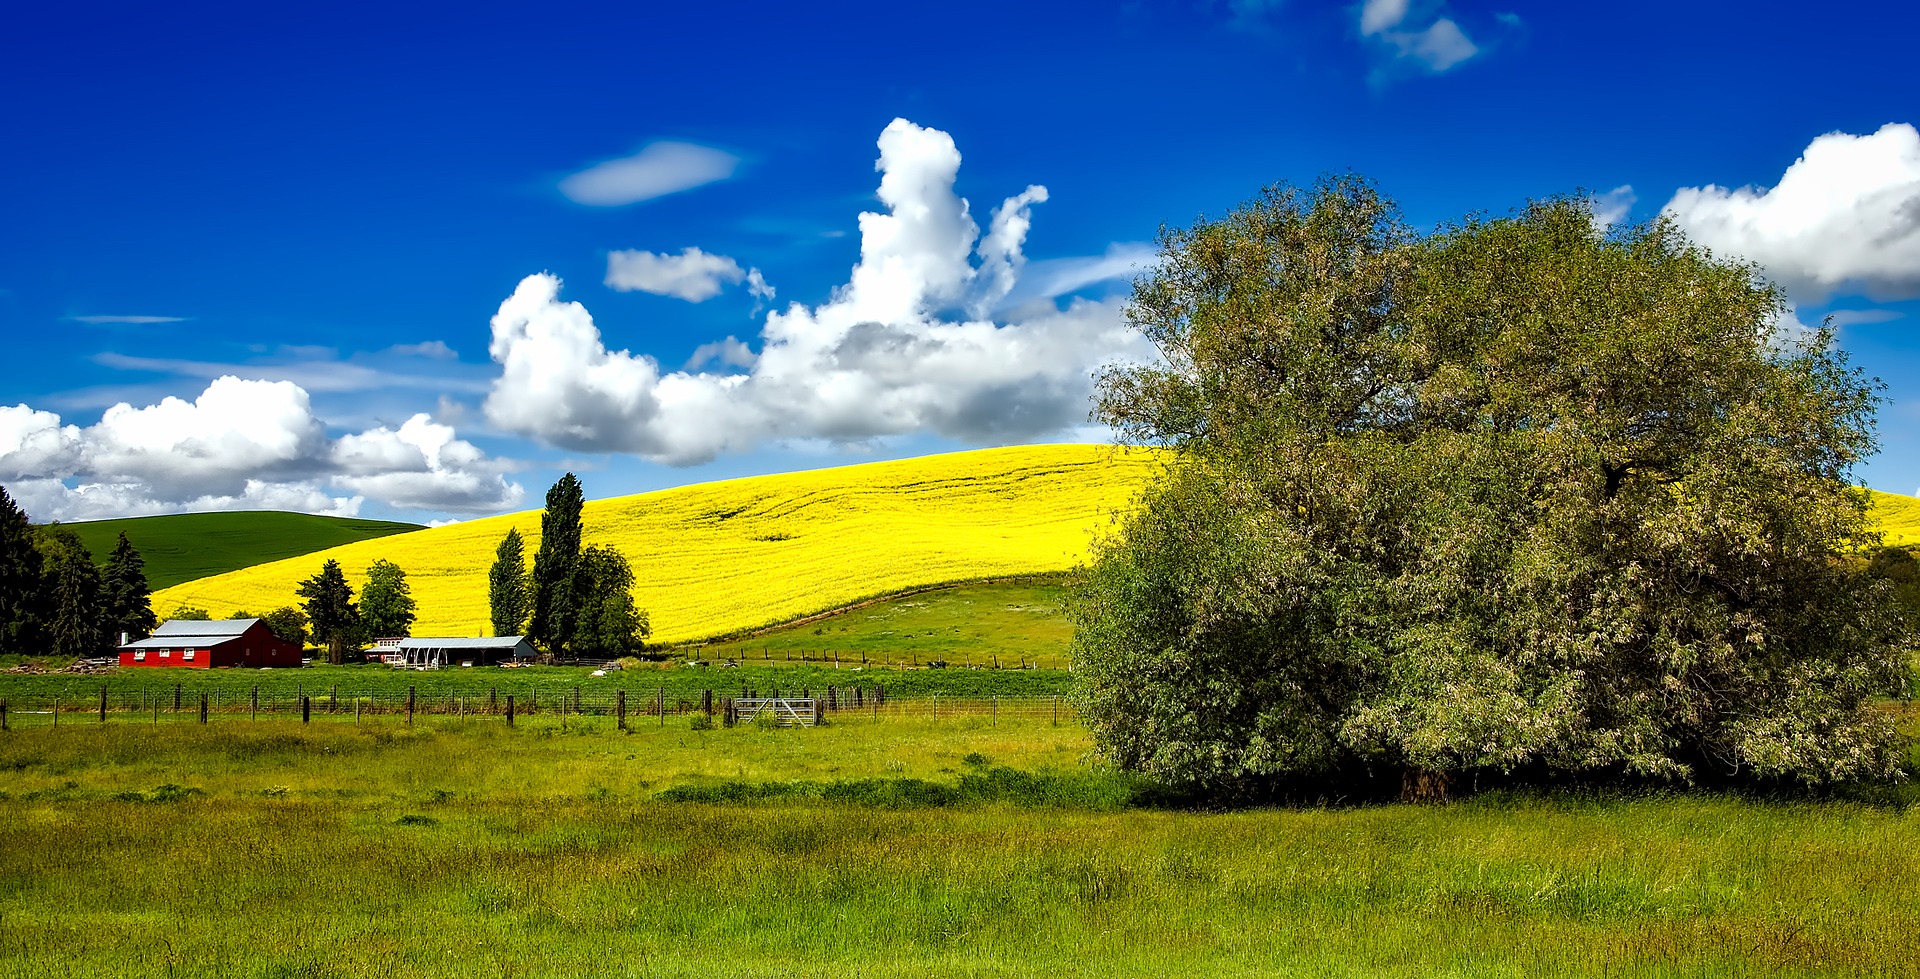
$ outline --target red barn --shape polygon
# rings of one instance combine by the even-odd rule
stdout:
[[[302,651],[299,646],[274,636],[259,618],[213,621],[171,620],[160,625],[150,638],[119,646],[120,665],[124,667],[176,667],[199,668],[230,667],[298,667],[302,665]]]

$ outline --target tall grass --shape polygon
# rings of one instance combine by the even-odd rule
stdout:
[[[1913,975],[1920,956],[1919,814],[1913,807],[1696,795],[1494,795],[1449,805],[1211,813],[1122,807],[1127,782],[1083,763],[1086,735],[1074,726],[989,721],[848,723],[812,730],[642,728],[624,736],[593,720],[562,731],[551,717],[528,725],[285,724],[37,729],[0,738],[0,971],[33,976],[897,976],[964,975],[1587,976]]]

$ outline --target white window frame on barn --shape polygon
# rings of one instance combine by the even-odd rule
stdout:
[[[135,661],[144,661],[147,654],[145,650],[137,650],[135,653]]]
[[[192,649],[186,649],[184,652],[184,660],[191,661],[195,659],[196,650]]]
[[[163,649],[159,652],[161,653],[161,658],[171,658],[172,649]]]

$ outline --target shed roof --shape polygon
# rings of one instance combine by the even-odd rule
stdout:
[[[502,637],[423,637],[402,639],[399,643],[400,649],[512,649],[527,641],[521,636],[506,636]]]
[[[160,624],[152,633],[152,637],[176,639],[185,637],[202,638],[214,637],[231,638],[239,636],[260,620],[256,618],[244,618],[212,621],[172,619]]]

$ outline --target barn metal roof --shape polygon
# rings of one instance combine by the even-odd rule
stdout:
[[[255,623],[261,621],[257,618],[245,618],[213,621],[171,619],[159,625],[151,634],[154,638],[205,638],[216,637],[228,639],[241,635]]]
[[[402,649],[512,649],[524,642],[524,636],[505,636],[503,637],[426,637],[401,639],[398,645]]]

